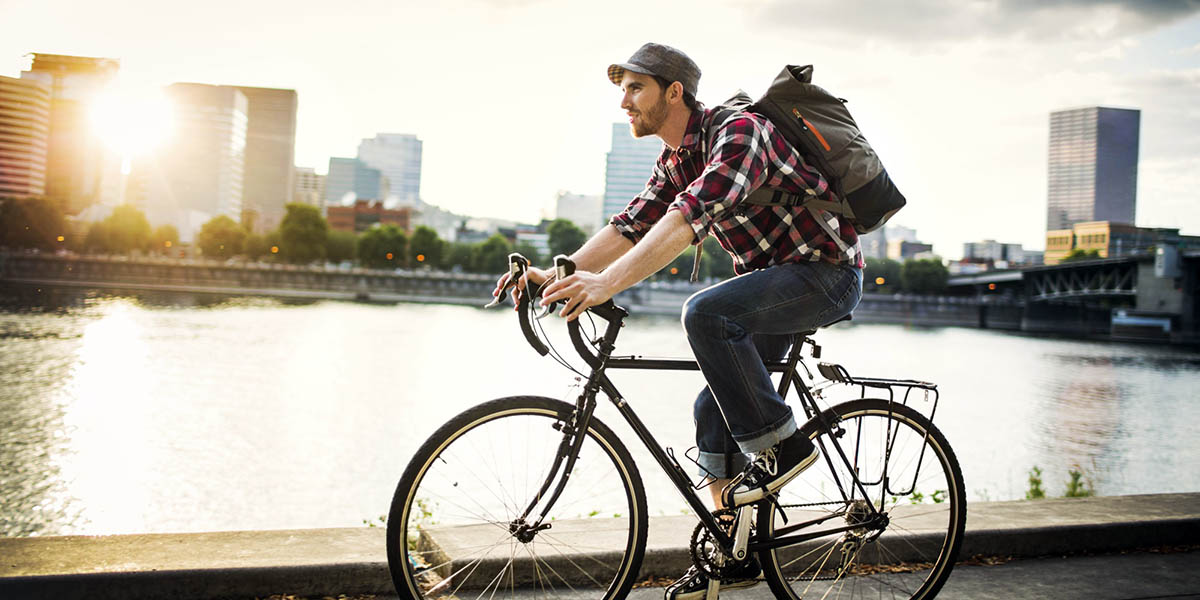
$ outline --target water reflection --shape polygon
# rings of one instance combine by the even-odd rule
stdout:
[[[517,393],[571,398],[572,375],[525,347],[512,312],[434,305],[394,306],[156,294],[117,298],[94,292],[0,296],[0,535],[184,531],[351,526],[382,515],[408,458],[435,428],[454,414],[484,400]],[[939,383],[942,397],[936,420],[958,452],[972,500],[1023,498],[1030,467],[1042,467],[1047,493],[1061,496],[1071,465],[1081,465],[1103,495],[1200,490],[1200,407],[1193,394],[1200,385],[1200,355],[1170,348],[1032,338],[985,331],[853,324],[820,332],[826,360],[841,362],[855,375],[921,378]],[[691,401],[702,383],[697,373],[615,373],[613,379],[661,442],[682,451],[692,445]],[[619,352],[654,356],[689,355],[677,318],[633,319],[622,335]],[[678,514],[682,501],[648,460],[640,460],[653,514]],[[622,435],[637,458],[647,456],[610,406],[603,404],[597,416]],[[545,321],[558,349],[569,352],[570,345],[559,322]]]

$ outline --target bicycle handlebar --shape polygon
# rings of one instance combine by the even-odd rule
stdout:
[[[540,285],[526,279],[527,285],[524,293],[520,295],[517,308],[519,322],[526,341],[543,357],[549,353],[549,349],[541,340],[533,329],[530,314],[533,300],[540,297],[544,283]],[[518,253],[511,253],[509,257],[509,282],[486,308],[498,305],[506,299],[508,287],[519,285],[520,279],[526,275],[530,266],[528,259]],[[601,365],[601,359],[591,351],[589,343],[584,339],[578,318],[568,322],[568,330],[573,346],[587,364],[595,369]],[[599,305],[586,309],[610,323],[618,322],[629,314],[610,299]],[[575,273],[576,265],[568,257],[560,254],[554,258],[555,275],[559,279],[564,279]],[[553,310],[553,306],[547,308],[547,314]]]

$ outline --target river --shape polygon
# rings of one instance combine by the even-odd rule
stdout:
[[[479,401],[518,393],[570,398],[574,375],[526,346],[511,310],[416,304],[384,305],[149,294],[124,295],[31,289],[0,289],[0,536],[100,534],[360,526],[385,514],[396,482],[413,450],[443,421]],[[1024,499],[1031,469],[1038,466],[1048,495],[1063,495],[1070,469],[1079,469],[1098,495],[1200,491],[1200,353],[1173,347],[1042,338],[962,328],[914,328],[848,323],[817,334],[826,360],[840,363],[855,375],[922,379],[939,383],[941,394],[936,420],[959,455],[971,500]],[[612,377],[661,442],[682,451],[692,445],[691,400],[703,382],[697,373],[617,372]],[[662,356],[690,356],[676,318],[631,318],[619,341],[618,352]],[[678,514],[684,504],[651,462],[640,460],[653,514]],[[561,320],[544,320],[557,349],[571,352]],[[603,403],[597,415],[624,435],[627,431],[613,407]]]

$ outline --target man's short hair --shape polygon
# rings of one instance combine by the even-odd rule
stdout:
[[[684,91],[683,94],[683,99],[685,106],[691,110],[696,111],[702,110],[703,106],[690,92]],[[659,85],[663,92],[672,85],[672,82],[660,76],[651,74],[651,76]]]

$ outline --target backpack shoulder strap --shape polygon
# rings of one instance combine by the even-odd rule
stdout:
[[[708,153],[715,143],[717,131],[731,118],[749,108],[753,101],[743,90],[738,90],[732,97],[713,108],[708,118],[708,123],[705,133],[705,142],[704,153]]]

